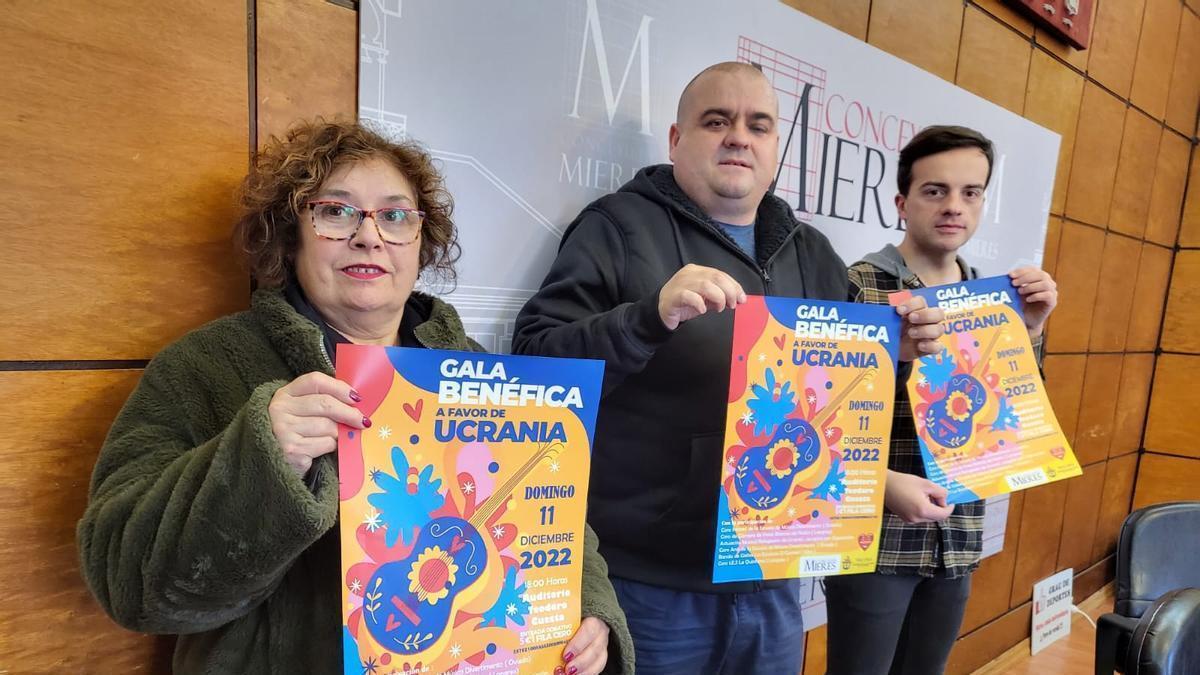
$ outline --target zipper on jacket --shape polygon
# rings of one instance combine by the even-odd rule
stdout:
[[[768,259],[765,264],[761,265],[739,246],[730,240],[728,236],[721,232],[718,227],[710,222],[701,220],[689,214],[685,214],[704,229],[716,237],[721,243],[748,262],[759,274],[764,284],[764,294],[769,294],[770,289],[766,286],[771,283],[772,279],[766,268],[783,250],[792,240],[804,225],[798,220],[796,225],[787,235]]]
[[[325,347],[323,335],[319,341],[319,350],[328,369],[329,373],[334,373],[335,369],[332,360]]]
[[[719,231],[717,227],[706,222],[697,220],[710,232],[715,235],[720,242],[751,265],[759,274],[764,284],[764,292],[767,290],[766,285],[772,281],[772,278],[764,265],[759,265],[757,261],[750,256],[747,252],[735,243],[729,240],[727,235]],[[781,244],[778,250],[768,259],[768,263],[775,258],[783,247],[792,237],[799,226],[788,235]]]
[[[333,363],[325,348],[323,336],[319,344],[319,350],[327,367],[331,373],[335,371]],[[418,343],[419,343],[425,348],[432,349],[420,336],[414,334]]]

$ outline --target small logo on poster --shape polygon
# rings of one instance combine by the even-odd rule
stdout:
[[[1011,490],[1017,490],[1044,483],[1049,479],[1041,467],[1030,470],[1005,476],[1005,478]]]
[[[801,558],[800,565],[800,573],[804,575],[819,575],[837,572],[841,562],[842,556],[838,555],[828,555],[826,556],[812,556]]]

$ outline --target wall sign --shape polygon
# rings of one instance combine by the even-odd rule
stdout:
[[[1008,4],[1018,8],[1033,20],[1038,27],[1047,31],[1057,38],[1080,50],[1086,49],[1090,38],[1091,20],[1094,9],[1094,0],[1007,0]]]

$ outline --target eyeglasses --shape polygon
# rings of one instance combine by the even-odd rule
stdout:
[[[371,217],[381,239],[388,244],[405,245],[413,243],[418,237],[426,213],[420,210],[400,207],[390,207],[371,210],[363,210],[338,201],[312,201],[305,204],[310,209],[314,230],[319,237],[331,240],[340,241],[352,239],[356,235],[365,219]]]

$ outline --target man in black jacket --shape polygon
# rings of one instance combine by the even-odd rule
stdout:
[[[638,670],[642,673],[797,672],[802,661],[803,633],[796,580],[712,584],[712,561],[732,335],[732,311],[749,293],[842,301],[847,297],[846,267],[823,234],[796,219],[787,202],[767,193],[778,164],[778,103],[767,77],[749,64],[721,63],[702,71],[684,90],[669,136],[671,164],[646,167],[621,189],[586,206],[564,235],[558,256],[540,289],[519,314],[512,348],[518,353],[605,359],[606,373],[593,453],[588,513],[634,637]],[[930,341],[939,335],[941,313],[919,300],[901,311],[910,315],[904,331]]]

